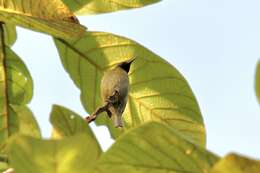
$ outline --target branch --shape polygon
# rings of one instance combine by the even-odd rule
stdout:
[[[90,123],[96,119],[99,114],[101,114],[101,113],[106,111],[109,118],[111,118],[112,115],[110,111],[109,112],[109,107],[113,105],[115,103],[119,101],[119,96],[120,96],[118,91],[116,89],[113,94],[106,99],[108,100],[106,100],[104,105],[100,107],[93,113],[89,116],[88,116],[84,119],[89,123]]]
[[[100,114],[106,111],[106,112],[110,113],[108,112],[111,112],[107,109],[111,106],[110,102],[105,102],[105,104],[97,109],[96,111],[89,116],[88,116],[84,119],[89,123],[90,123],[95,120],[98,116]],[[109,118],[110,116],[108,113]]]

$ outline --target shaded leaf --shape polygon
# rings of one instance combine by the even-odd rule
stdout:
[[[6,170],[8,169],[8,164],[4,162],[1,162],[0,160],[0,170],[2,173]]]
[[[6,47],[5,48],[6,63],[7,77],[7,81],[9,102],[10,104],[23,105],[28,104],[32,98],[33,92],[33,83],[32,78],[26,66],[23,62],[10,48]]]
[[[8,160],[6,155],[4,155],[0,154],[0,172],[4,172],[7,168],[8,170],[8,162],[7,164]]]
[[[236,154],[230,154],[228,155],[215,164],[210,173],[259,173],[260,171],[260,161],[255,160],[247,158],[243,156],[240,156]]]
[[[61,0],[18,0],[2,0],[0,3],[0,21],[5,23],[9,23],[12,25],[18,25],[30,29],[38,31],[47,33],[56,36],[54,37],[69,38],[79,36],[84,32],[85,28],[79,24],[76,18],[72,12],[63,4]]]
[[[96,172],[103,173],[112,173],[116,172],[133,173],[142,173],[146,172],[153,173],[165,172],[182,173],[206,173],[218,159],[218,157],[202,148],[182,138],[178,132],[167,126],[156,122],[149,122],[130,131],[118,139],[107,152],[102,155],[96,167]]]
[[[12,46],[15,42],[17,38],[16,27],[15,25],[9,24],[5,24],[4,27],[4,32],[5,44],[9,46]]]
[[[0,77],[1,75],[0,86],[1,91],[0,96],[0,112],[1,110],[0,117],[0,141],[2,141],[14,133],[18,132],[19,126],[19,122],[18,118],[17,113],[10,105],[17,105],[21,106],[26,105],[30,101],[32,97],[33,87],[32,79],[26,67],[22,61],[12,50],[7,47],[5,47],[4,55],[6,59],[2,60],[2,65],[0,65]]]
[[[8,137],[15,133],[19,132],[19,125],[18,112],[12,106],[20,106],[22,107],[29,103],[32,97],[33,87],[32,79],[25,65],[22,61],[9,47],[4,45],[4,35],[3,24],[0,27],[0,59],[0,144],[4,142]]]
[[[257,98],[260,104],[260,61],[258,61],[256,70],[255,81],[256,79],[255,84],[255,89],[257,97]]]
[[[155,3],[160,1],[162,0],[115,0],[111,1],[101,0],[76,0],[78,1],[72,0],[63,0],[63,1],[71,10],[80,15],[91,14],[95,14],[111,12],[116,11],[129,9],[138,8]]]
[[[205,130],[202,117],[196,99],[184,77],[170,64],[155,54],[139,44],[131,40],[122,37],[107,33],[97,32],[87,32],[84,37],[76,41],[72,42],[60,40],[55,40],[64,67],[74,82],[81,91],[81,101],[88,113],[92,113],[96,108],[102,105],[100,93],[100,82],[104,72],[118,63],[124,61],[133,57],[137,57],[132,65],[129,73],[130,83],[130,91],[127,104],[123,116],[125,126],[123,130],[116,129],[109,118],[101,115],[95,122],[100,125],[101,124],[108,125],[110,132],[114,138],[118,136],[124,131],[148,121],[158,121],[171,125],[171,127],[177,130],[188,139],[205,147]]]
[[[50,121],[59,137],[67,137],[75,135],[79,133],[83,133],[87,135],[90,139],[88,140],[96,141],[95,147],[96,145],[101,152],[101,149],[96,138],[91,129],[88,125],[86,121],[84,119],[74,112],[66,108],[59,105],[54,105],[51,112]]]
[[[37,138],[41,138],[41,132],[38,124],[33,114],[30,109],[26,106],[12,106],[16,113],[17,113],[19,121],[19,133],[24,135],[31,136]]]
[[[10,151],[10,163],[17,173],[71,173],[90,173],[97,159],[101,155],[100,151],[95,148],[96,141],[90,140],[85,134],[81,134],[76,136],[71,137],[60,140],[44,140],[36,139],[29,137],[18,137],[12,145]]]
[[[74,112],[64,107],[58,105],[54,105],[52,108],[50,119],[51,124],[52,124],[55,129],[60,135],[65,137],[72,136],[78,133],[85,133],[89,134],[94,137],[93,133],[89,127],[86,121],[77,114]]]

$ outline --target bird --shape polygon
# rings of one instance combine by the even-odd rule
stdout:
[[[106,110],[105,110],[107,114],[113,120],[115,128],[122,128],[123,126],[122,114],[123,114],[127,101],[129,89],[129,78],[128,73],[130,69],[132,63],[134,62],[135,58],[132,58],[132,59],[119,63],[116,67],[112,69],[105,72],[102,78],[100,86],[101,94],[102,99],[105,105],[108,105]]]

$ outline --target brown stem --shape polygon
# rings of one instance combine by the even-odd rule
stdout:
[[[109,112],[109,107],[113,105],[114,103],[118,102],[119,98],[119,93],[118,91],[114,91],[113,95],[108,98],[103,106],[99,107],[96,111],[89,116],[88,116],[84,119],[89,123],[90,123],[96,119],[99,114],[101,114],[101,113],[106,111],[108,116],[109,116],[110,119],[111,117],[112,116],[110,110]]]
[[[105,104],[97,109],[96,110],[96,111],[89,116],[88,116],[84,119],[89,123],[90,123],[96,119],[99,114],[101,114],[101,113],[106,111],[106,112],[110,111],[107,109],[109,108],[111,104],[108,102],[105,103]]]
[[[5,43],[4,28],[4,23],[2,22],[0,22],[0,73],[2,73],[2,75],[0,75],[2,77],[0,80],[4,82],[3,83],[0,93],[1,91],[3,94],[3,104],[0,104],[0,115],[3,120],[3,122],[1,122],[1,126],[5,128],[3,132],[5,134],[0,134],[5,136],[8,137],[11,135],[9,124],[10,126],[10,115],[8,107],[9,103],[8,84],[8,83],[7,67],[5,47]]]

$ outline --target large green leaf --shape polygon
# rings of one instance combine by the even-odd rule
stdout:
[[[90,140],[88,136],[84,134],[79,134],[79,135],[71,137],[66,138],[61,140],[44,140],[36,139],[29,137],[18,137],[12,145],[10,151],[10,163],[17,173],[90,173],[97,159],[101,155],[100,150],[98,150],[96,146],[96,141]]]
[[[168,172],[177,173],[206,173],[218,159],[218,157],[202,148],[182,138],[178,132],[162,124],[155,122],[149,122],[130,131],[118,139],[107,152],[102,155],[96,167],[96,172],[101,173],[113,173],[117,172],[132,173],[147,173],[145,172],[154,173]]]
[[[236,154],[230,154],[215,164],[210,173],[259,173],[260,171],[260,161],[255,160],[247,158],[243,156],[240,156]]]
[[[72,37],[79,36],[84,32],[85,28],[79,24],[76,18],[72,12],[65,6],[61,0],[2,0],[0,3],[0,21],[7,23],[24,27],[38,31],[43,32],[59,37],[64,38],[64,37],[68,38]]]
[[[257,97],[257,98],[260,104],[260,61],[258,61],[256,70],[255,81],[256,79],[255,84],[255,89]]]
[[[9,46],[12,46],[15,42],[17,38],[16,27],[15,25],[9,24],[5,24],[4,27],[4,32],[5,44]]]
[[[20,110],[25,109],[24,106],[29,103],[32,97],[33,87],[32,79],[25,65],[22,61],[9,47],[4,45],[5,41],[4,40],[4,30],[2,24],[0,27],[1,45],[0,48],[0,145],[10,136],[15,133],[19,132],[19,121],[18,114],[24,114],[16,111],[17,107],[22,107],[18,109]],[[13,107],[16,106],[16,109]]]
[[[0,95],[0,130],[0,141],[2,141],[12,134],[18,131],[19,127],[18,116],[17,118],[17,113],[12,107],[12,105],[17,105],[22,106],[26,105],[30,101],[32,97],[32,93],[33,85],[31,77],[26,67],[19,57],[17,57],[13,51],[6,46],[4,52],[5,59],[1,61],[2,63],[0,66],[0,74],[1,78],[0,87],[1,92]]]
[[[76,0],[78,1],[72,0],[63,0],[63,1],[71,10],[80,15],[91,14],[95,14],[104,13],[122,10],[130,9],[134,8],[138,8],[155,3],[160,1],[162,0],[108,0],[110,1],[104,0]]]
[[[96,121],[97,124],[107,124],[113,137],[116,137],[124,131],[148,121],[158,121],[168,124],[189,139],[205,147],[205,130],[202,117],[196,100],[188,84],[182,75],[170,64],[155,54],[139,44],[126,38],[107,33],[95,32],[87,32],[84,37],[76,41],[72,42],[60,40],[54,40],[58,48],[63,65],[75,83],[81,89],[81,100],[87,112],[92,113],[97,107],[102,106],[100,92],[100,82],[103,75],[104,71],[114,66],[118,63],[133,57],[137,57],[133,64],[129,73],[130,81],[130,91],[127,105],[123,115],[125,127],[123,130],[115,129],[110,119],[105,116],[100,116]]]
[[[53,126],[55,130],[55,133],[57,133],[59,138],[62,137],[67,137],[72,136],[79,133],[84,133],[88,135],[90,139],[91,140],[96,141],[96,142],[95,146],[99,146],[99,145],[96,138],[91,129],[88,125],[84,119],[74,112],[64,107],[58,105],[54,105],[52,109],[51,114],[50,121]],[[98,149],[101,151],[101,148]]]

